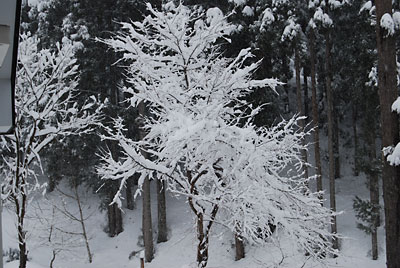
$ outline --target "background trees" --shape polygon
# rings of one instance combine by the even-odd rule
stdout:
[[[360,180],[365,177],[370,191],[370,207],[374,209],[371,229],[373,249],[371,258],[378,259],[378,228],[380,215],[379,208],[379,181],[382,176],[389,177],[382,169],[379,149],[388,129],[387,124],[396,125],[395,120],[382,122],[384,118],[395,117],[389,109],[398,88],[395,82],[396,63],[392,56],[399,52],[398,14],[392,14],[388,11],[400,5],[396,2],[389,8],[387,2],[376,8],[371,1],[355,0],[339,10],[331,9],[343,1],[294,1],[260,1],[256,0],[208,1],[187,0],[184,4],[194,9],[218,7],[234,27],[229,37],[230,43],[217,39],[221,57],[236,58],[242,49],[249,48],[253,56],[245,59],[244,65],[259,63],[251,75],[256,79],[262,80],[268,77],[275,77],[285,84],[276,85],[276,93],[263,87],[254,88],[240,99],[253,107],[263,106],[257,113],[252,114],[251,109],[241,110],[245,116],[252,116],[254,125],[258,127],[270,127],[302,110],[314,128],[313,150],[309,150],[307,156],[315,167],[308,168],[310,175],[317,175],[317,183],[310,182],[309,187],[314,190],[327,190],[326,179],[329,165],[332,185],[342,175],[347,175],[349,165]],[[121,28],[120,21],[142,21],[148,13],[144,5],[149,1],[76,1],[42,0],[39,5],[32,7],[24,6],[23,29],[39,35],[39,47],[57,51],[56,43],[61,41],[65,36],[79,44],[76,48],[77,61],[82,78],[78,82],[79,97],[72,97],[80,106],[92,93],[102,100],[107,100],[103,124],[116,133],[114,128],[115,118],[122,117],[125,127],[122,134],[135,145],[144,146],[139,140],[147,136],[148,129],[142,130],[140,116],[156,120],[150,115],[154,112],[143,104],[141,108],[130,105],[128,100],[138,92],[127,92],[121,89],[129,85],[120,69],[122,53],[116,53],[102,42],[97,42],[94,38],[107,39]],[[41,157],[46,160],[45,168],[50,178],[49,191],[61,180],[79,177],[81,183],[88,185],[94,190],[98,190],[101,185],[95,172],[99,159],[93,156],[99,148],[109,150],[116,164],[125,160],[117,142],[109,140],[103,142],[95,135],[83,137],[69,136],[41,151]],[[162,180],[149,175],[143,190],[145,218],[143,231],[147,233],[145,246],[152,247],[154,230],[158,230],[158,241],[164,241],[166,237],[164,190],[167,186],[162,187]],[[138,174],[130,173],[125,188],[121,188],[118,181],[107,181],[99,191],[102,196],[102,207],[107,210],[108,233],[113,237],[123,231],[123,215],[116,204],[109,206],[118,190],[123,198],[121,205],[132,209],[132,190],[138,180]],[[159,227],[152,226],[151,222],[150,195],[153,180],[157,180],[159,203]],[[381,92],[380,97],[391,96],[384,104],[378,102],[377,87],[383,87],[385,81],[390,81],[391,92]],[[390,42],[390,73],[382,74],[382,67],[389,58],[382,55]],[[392,190],[385,181],[387,197],[393,195],[390,207],[395,207],[395,184]],[[385,143],[388,152],[394,152],[396,141],[393,137]],[[244,248],[247,239],[236,239],[239,251]],[[384,108],[386,114],[380,125],[377,114]],[[296,33],[293,39],[287,38],[283,43],[282,36],[286,33]],[[331,19],[334,23],[322,28],[321,20]],[[329,155],[326,144],[329,132],[332,145]],[[150,1],[155,9],[160,10],[161,1]],[[232,230],[236,237],[241,238],[241,232],[239,228]],[[244,127],[247,121],[242,118],[237,126]],[[377,15],[383,16],[384,28],[375,26],[383,21]],[[334,198],[335,192],[331,186],[330,197]],[[385,212],[394,217],[389,207]],[[386,252],[393,256],[395,250]],[[396,159],[393,153],[388,159]],[[396,225],[392,220],[384,219],[390,223]],[[389,263],[397,261],[391,257]],[[302,96],[298,94],[303,86]],[[327,7],[331,8],[327,17]],[[385,171],[395,168],[385,167]],[[310,136],[305,142],[311,142]],[[149,161],[158,161],[150,157]],[[397,243],[389,239],[388,243]],[[330,57],[326,59],[327,51]]]

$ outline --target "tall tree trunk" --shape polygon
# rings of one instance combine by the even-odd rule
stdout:
[[[168,235],[167,230],[166,207],[165,190],[165,182],[158,179],[156,180],[157,184],[157,192],[158,212],[158,232],[157,243],[160,243],[165,242],[168,240],[167,235]]]
[[[142,227],[143,237],[145,249],[145,262],[151,262],[154,256],[153,234],[152,227],[151,203],[150,182],[149,177],[146,177],[143,182],[142,189]],[[145,106],[143,102],[141,102],[138,107],[139,115],[143,117],[146,112]],[[141,125],[140,132],[140,138],[143,139],[146,134]],[[142,151],[143,157],[148,158],[149,156],[146,152]]]
[[[333,99],[331,85],[331,56],[330,34],[326,33],[325,37],[326,43],[325,52],[326,84],[327,102],[328,124],[328,140],[329,162],[329,174],[330,196],[330,207],[333,212],[336,212],[336,206],[335,183],[335,176],[334,171],[335,168],[334,163],[335,163],[333,143]],[[331,229],[332,234],[337,234],[337,227],[336,216],[332,216]],[[335,238],[333,238],[332,245],[334,249],[338,249],[338,240]]]
[[[113,201],[113,196],[112,192],[109,192],[109,196],[107,202],[107,208],[108,226],[108,230],[109,236],[114,237],[116,233],[115,228],[115,222],[114,205],[109,205],[111,201],[112,199]]]
[[[340,160],[339,145],[340,147],[339,140],[340,133],[339,122],[339,117],[337,108],[332,103],[333,107],[333,143],[334,163],[334,177],[336,178],[340,178]],[[332,93],[332,89],[331,87],[331,91]],[[333,92],[332,95],[333,97]]]
[[[113,237],[117,235],[123,231],[123,223],[121,210],[119,209],[117,204],[114,204],[110,205],[111,200],[113,200],[116,190],[115,192],[114,186],[115,182],[111,182],[111,185],[110,190],[108,194],[109,196],[107,202],[107,207],[108,225],[109,236]]]
[[[372,259],[377,261],[378,257],[378,249],[377,232],[377,228],[379,225],[380,218],[379,215],[379,180],[378,173],[374,170],[376,170],[375,164],[376,162],[376,145],[375,138],[376,140],[375,123],[375,116],[366,116],[365,123],[366,145],[368,160],[370,164],[369,170],[367,172],[368,179],[369,183],[370,197],[370,201],[373,207],[371,213],[372,211],[372,228],[371,232],[372,252]],[[373,106],[367,103],[366,112],[367,115],[374,115]]]
[[[322,191],[322,174],[320,154],[319,130],[318,102],[317,102],[316,79],[316,59],[315,46],[314,48],[315,42],[315,37],[314,30],[310,28],[309,39],[310,63],[312,95],[312,110],[313,116],[314,138],[314,147],[315,163],[317,179],[317,191]],[[322,193],[319,197],[322,199]]]
[[[397,96],[397,83],[396,48],[396,44],[394,36],[388,36],[385,30],[380,27],[380,22],[382,17],[385,13],[392,14],[392,0],[375,1],[377,22],[376,25],[376,30],[378,54],[378,82],[381,116],[382,138],[382,146],[384,147],[396,145],[399,141],[399,130],[398,115],[390,109]],[[386,236],[386,250],[387,268],[400,268],[400,256],[399,252],[400,246],[400,168],[391,166],[389,164],[383,156],[383,168],[382,172]]]
[[[308,67],[304,66],[303,69],[304,93],[304,116],[306,116],[306,123],[309,119],[309,112],[308,101],[309,103],[308,96],[308,79],[309,71]]]
[[[127,180],[126,189],[126,195],[127,205],[127,209],[132,210],[133,210],[135,206],[133,194],[133,178],[131,178]]]
[[[304,112],[303,110],[301,89],[300,70],[300,60],[299,49],[296,45],[295,52],[295,65],[296,83],[297,103],[297,109],[300,116],[304,116]],[[307,150],[305,149],[303,150],[302,151],[302,156],[304,163],[307,163]],[[309,177],[308,173],[308,169],[307,165],[303,165],[303,170],[305,178]],[[300,130],[304,132],[305,124],[305,120],[303,119],[304,120],[300,120]],[[303,137],[302,142],[304,146],[305,144],[305,140]]]
[[[150,181],[148,177],[147,176],[144,180],[142,187],[143,208],[142,219],[142,228],[145,250],[145,261],[147,262],[151,262],[153,258],[154,254],[153,238],[152,224],[151,207],[150,183]]]
[[[358,142],[357,123],[357,119],[358,115],[357,110],[357,106],[354,102],[352,105],[352,124],[353,128],[354,146],[354,165],[353,172],[354,176],[358,176],[360,167],[359,166],[360,162],[359,164]]]

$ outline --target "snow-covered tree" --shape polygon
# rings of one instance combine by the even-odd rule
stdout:
[[[127,82],[131,85],[124,90],[131,95],[131,105],[136,107],[145,103],[150,113],[143,118],[143,126],[147,134],[141,141],[133,141],[126,136],[126,127],[122,119],[115,119],[114,128],[105,127],[109,135],[102,138],[118,141],[124,155],[115,160],[110,153],[102,155],[103,164],[97,169],[102,178],[122,181],[113,202],[120,203],[123,188],[127,181],[135,172],[140,173],[139,188],[146,177],[152,176],[165,180],[168,190],[175,194],[185,196],[196,220],[198,244],[197,259],[198,267],[206,267],[208,259],[209,233],[214,223],[219,223],[227,227],[244,239],[262,243],[271,232],[270,226],[275,225],[281,232],[285,233],[303,249],[311,255],[318,258],[321,252],[333,252],[330,241],[331,234],[327,230],[332,213],[321,205],[316,193],[310,193],[306,185],[308,181],[301,172],[303,163],[301,153],[304,148],[301,141],[306,134],[298,130],[298,118],[282,121],[272,128],[256,127],[253,123],[254,116],[264,107],[254,107],[243,99],[256,88],[274,88],[280,83],[274,79],[253,80],[252,75],[260,63],[252,61],[252,56],[249,49],[242,50],[236,58],[230,59],[221,56],[221,43],[229,38],[232,27],[218,8],[211,8],[204,12],[199,9],[190,9],[182,4],[178,6],[169,3],[163,6],[163,11],[159,12],[148,6],[150,13],[142,22],[122,23],[124,31],[118,33],[113,39],[103,40],[116,51],[124,53],[123,61],[127,64]]]
[[[73,100],[76,94],[77,76],[77,66],[74,57],[74,44],[67,39],[56,45],[56,50],[38,49],[38,37],[22,35],[19,47],[19,57],[17,75],[15,99],[15,118],[16,126],[12,135],[1,137],[1,146],[3,158],[2,169],[4,180],[2,184],[2,199],[11,201],[14,206],[17,220],[18,238],[20,254],[20,268],[26,267],[27,256],[26,231],[24,225],[27,207],[33,191],[40,189],[43,185],[38,179],[38,171],[42,169],[40,157],[40,152],[54,140],[71,134],[80,135],[91,131],[91,125],[96,123],[100,116],[100,107],[96,108],[96,102],[94,98],[89,100],[81,107]]]

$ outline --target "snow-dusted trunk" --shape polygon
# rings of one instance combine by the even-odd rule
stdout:
[[[389,35],[386,30],[381,28],[381,19],[384,14],[392,14],[392,0],[375,1],[377,22],[376,30],[378,54],[378,83],[380,104],[382,133],[382,146],[385,147],[396,145],[399,141],[399,125],[397,113],[392,112],[391,106],[398,96],[397,89],[396,39],[394,35]],[[393,167],[386,161],[384,161],[382,173],[385,217],[387,268],[400,268],[400,255],[398,251],[400,247],[400,166]]]
[[[315,163],[317,179],[317,191],[322,191],[322,173],[320,155],[319,129],[318,103],[317,102],[316,79],[316,64],[315,41],[315,34],[313,29],[310,29],[309,38],[310,65],[311,72],[310,73],[311,78],[312,98],[312,111],[313,117],[314,139],[314,147]],[[319,197],[322,199],[322,196]]]
[[[297,112],[298,112],[300,116],[304,116],[304,112],[302,102],[302,96],[301,91],[302,91],[301,87],[300,72],[301,65],[300,60],[299,49],[296,45],[295,50],[295,64],[296,84],[297,104]],[[304,163],[307,163],[307,150],[305,149],[303,150],[302,151],[302,156]],[[300,120],[300,131],[304,133],[305,124],[305,120],[303,119],[304,120]],[[303,165],[303,170],[305,178],[308,178],[308,169],[307,165]],[[305,144],[305,140],[303,138],[302,142],[304,146]]]
[[[157,193],[158,213],[158,230],[157,243],[160,243],[165,242],[168,240],[166,212],[165,188],[165,182],[161,180],[156,180],[157,186]]]
[[[333,100],[331,84],[331,53],[330,34],[326,32],[325,38],[326,42],[325,53],[325,60],[326,82],[327,103],[328,125],[328,140],[329,162],[329,169],[330,201],[330,207],[332,211],[336,212],[336,205],[335,182],[335,160],[334,156],[333,135],[333,126],[334,122],[333,113]],[[331,230],[332,234],[337,234],[337,227],[336,216],[332,216]],[[338,250],[338,240],[335,238],[333,238],[333,248]]]

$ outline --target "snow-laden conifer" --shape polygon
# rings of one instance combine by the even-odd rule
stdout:
[[[149,112],[143,119],[143,127],[148,134],[141,140],[135,141],[126,136],[126,128],[122,119],[116,119],[113,128],[104,126],[108,133],[102,138],[118,141],[124,155],[115,160],[110,153],[104,154],[98,171],[103,179],[121,180],[121,187],[113,202],[121,204],[122,190],[127,180],[135,173],[140,173],[139,186],[147,176],[154,176],[167,182],[168,191],[185,197],[196,218],[198,244],[197,261],[199,267],[206,267],[208,259],[208,248],[210,229],[214,223],[220,223],[246,239],[262,244],[271,233],[270,226],[277,226],[279,233],[289,236],[298,246],[314,257],[319,257],[323,253],[332,252],[330,241],[331,235],[326,229],[330,222],[331,212],[326,208],[322,207],[316,193],[310,192],[306,185],[309,178],[303,178],[301,151],[304,147],[301,141],[306,134],[298,130],[298,118],[283,120],[274,127],[256,127],[251,120],[263,107],[254,107],[243,98],[255,88],[275,89],[279,82],[274,79],[253,80],[252,75],[260,63],[252,61],[252,55],[249,49],[244,49],[233,59],[223,57],[220,43],[229,38],[232,27],[219,9],[213,8],[206,11],[192,10],[182,4],[174,8],[169,8],[159,12],[149,6],[150,15],[141,22],[123,23],[123,31],[116,34],[115,38],[104,41],[116,51],[124,53],[121,61],[126,66],[128,87],[124,91],[131,95],[130,104],[135,107],[144,102]]]

